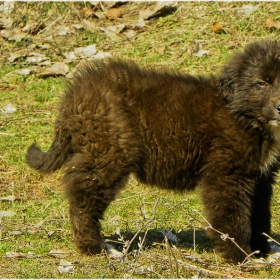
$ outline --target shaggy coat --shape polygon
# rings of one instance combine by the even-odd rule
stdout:
[[[218,77],[196,77],[171,71],[157,71],[150,68],[140,68],[133,62],[114,60],[102,62],[90,62],[79,69],[74,78],[67,86],[55,125],[55,136],[51,147],[47,152],[43,152],[35,145],[30,146],[27,153],[27,164],[43,173],[49,173],[65,165],[64,183],[70,204],[70,216],[76,244],[83,253],[90,254],[100,253],[105,247],[100,231],[100,222],[106,209],[126,182],[130,173],[135,174],[142,183],[176,191],[191,190],[199,186],[207,217],[213,228],[235,239],[238,245],[248,254],[258,249],[263,257],[271,251],[266,237],[262,233],[270,234],[270,201],[275,174],[279,167],[280,143],[280,43],[275,41],[260,41],[247,46],[244,51],[236,54],[223,69]],[[209,229],[209,235],[215,239],[217,249],[228,262],[243,261],[246,255],[229,239],[223,240],[217,231]]]

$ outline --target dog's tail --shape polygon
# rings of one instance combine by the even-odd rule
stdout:
[[[71,152],[71,140],[67,137],[61,138],[57,133],[50,149],[46,152],[44,152],[34,143],[28,148],[26,156],[26,161],[29,166],[43,173],[49,173],[56,170],[60,168],[72,153]]]

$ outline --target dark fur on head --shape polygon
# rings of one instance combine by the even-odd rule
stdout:
[[[232,111],[240,118],[241,123],[250,127],[257,127],[262,130],[266,131],[267,119],[272,117],[274,119],[278,121],[280,120],[279,112],[273,109],[279,104],[279,100],[277,91],[274,91],[274,96],[269,95],[269,98],[259,98],[258,94],[255,99],[252,91],[258,92],[265,83],[272,87],[279,82],[278,80],[278,74],[280,71],[280,56],[279,41],[262,41],[253,43],[245,47],[244,52],[240,52],[234,55],[224,68],[222,72],[222,76],[219,79],[219,86],[220,92],[224,95],[228,102]],[[270,104],[265,105],[265,102],[273,102],[275,106],[271,108]],[[262,88],[264,93],[272,89],[268,87],[266,89]]]
[[[55,126],[55,134],[54,141],[49,151],[45,153],[33,145],[28,149],[27,161],[30,166],[42,172],[50,172],[65,165],[64,183],[70,204],[70,216],[76,243],[81,252],[90,254],[99,253],[106,247],[100,233],[100,221],[105,210],[114,199],[119,190],[124,187],[129,174],[133,173],[143,183],[177,191],[190,190],[199,185],[207,217],[214,228],[232,237],[248,255],[258,249],[263,257],[270,252],[269,242],[262,232],[270,233],[270,201],[275,174],[279,167],[280,136],[280,63],[279,58],[280,42],[262,41],[248,45],[243,52],[236,54],[226,65],[219,76],[215,78],[195,77],[170,71],[157,71],[150,68],[142,68],[130,61],[110,60],[106,62],[91,62],[81,67],[72,81],[68,83]],[[229,240],[222,240],[217,232],[209,229],[209,233],[216,241],[216,247],[229,262],[242,261],[246,255]]]

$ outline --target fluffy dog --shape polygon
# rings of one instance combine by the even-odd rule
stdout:
[[[85,254],[98,254],[106,247],[100,232],[100,220],[109,204],[115,199],[116,195],[126,183],[128,176],[132,173],[143,183],[177,191],[190,190],[199,186],[207,217],[214,229],[231,236],[244,251],[243,253],[230,239],[222,240],[220,234],[210,229],[208,234],[216,240],[216,248],[228,262],[238,262],[244,260],[245,256],[257,250],[264,256],[271,251],[266,237],[262,233],[270,234],[270,201],[275,174],[279,167],[280,151],[280,41],[260,41],[249,45],[230,60],[217,77],[196,77],[171,71],[157,71],[147,67],[141,68],[131,61],[111,60],[103,62],[91,62],[80,68],[72,81],[68,82],[55,125],[55,136],[51,147],[47,152],[43,152],[34,144],[29,147],[27,154],[27,164],[43,173],[49,173],[65,165],[64,183],[70,204],[70,217],[77,247]]]

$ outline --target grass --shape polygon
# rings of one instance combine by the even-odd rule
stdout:
[[[33,75],[22,77],[11,72],[28,66],[23,58],[12,65],[6,60],[11,53],[30,46],[31,41],[12,42],[1,39],[0,97],[0,109],[10,102],[18,108],[14,114],[0,114],[0,198],[15,196],[13,201],[0,201],[0,211],[12,211],[16,214],[11,217],[3,217],[1,222],[0,257],[0,278],[180,278],[200,277],[209,278],[244,277],[280,278],[278,262],[273,264],[233,266],[225,264],[213,249],[213,242],[205,234],[205,223],[194,209],[204,214],[199,197],[199,190],[189,194],[177,194],[140,185],[132,177],[127,186],[108,209],[102,222],[104,237],[119,250],[129,245],[130,249],[126,259],[112,259],[105,255],[90,257],[79,254],[74,245],[68,217],[68,204],[60,184],[61,171],[43,177],[25,165],[25,151],[35,139],[45,151],[50,146],[59,97],[63,93],[64,79],[59,77],[43,79]],[[116,56],[131,58],[142,64],[152,64],[156,67],[171,67],[193,74],[215,74],[232,53],[246,44],[259,38],[279,39],[279,30],[265,28],[265,23],[268,18],[279,20],[280,2],[263,2],[249,3],[258,8],[252,15],[245,15],[239,12],[244,3],[234,2],[179,2],[177,11],[170,15],[152,18],[142,30],[136,30],[136,36],[130,40],[113,41],[98,29],[94,32],[83,30],[61,37],[56,37],[45,54],[55,61],[64,61],[61,54],[79,46],[84,46],[95,43],[98,50],[107,51]],[[51,24],[68,24],[81,19],[81,10],[85,7],[89,8],[89,3],[43,3],[24,3],[16,2],[16,12],[13,16],[16,25],[32,20],[44,22],[45,30],[39,31],[43,39],[52,33]],[[139,10],[151,7],[154,3],[142,2],[131,2],[120,7],[124,15],[122,19],[114,20],[92,18],[88,19],[101,27],[122,23],[131,24],[137,23]],[[279,191],[276,185],[272,205],[272,237],[279,241],[280,216],[279,207]],[[57,268],[62,258],[74,264],[74,272],[60,274]],[[160,229],[173,232],[180,241],[176,244],[168,244]],[[202,48],[209,51],[209,55],[199,58],[194,55],[197,48],[197,40],[201,40]],[[219,22],[228,31],[224,34],[215,34],[212,29],[213,22]],[[39,36],[32,36],[33,43],[39,43]],[[51,252],[58,249],[60,256],[54,256]],[[18,253],[13,257],[8,257],[10,252]]]

